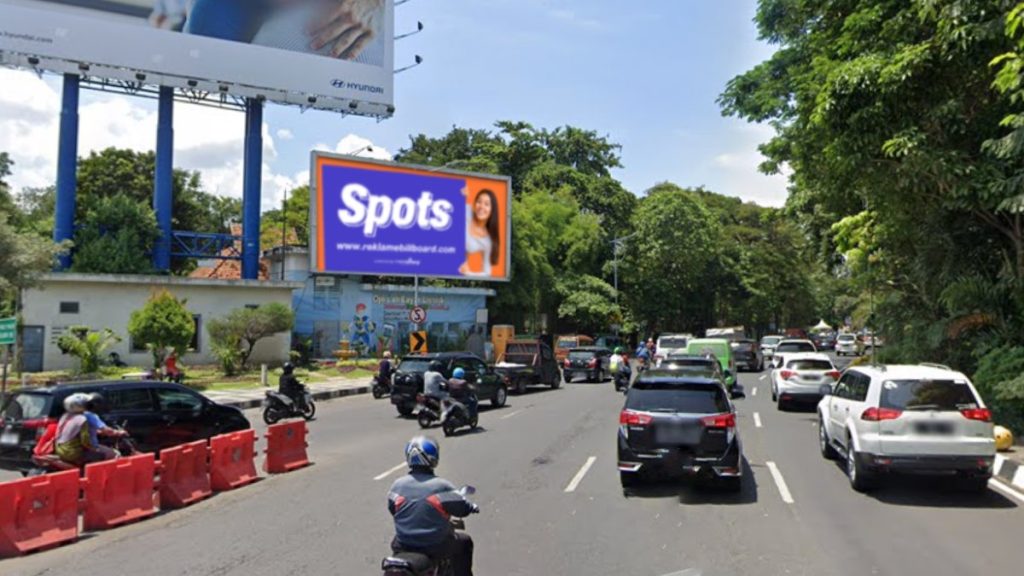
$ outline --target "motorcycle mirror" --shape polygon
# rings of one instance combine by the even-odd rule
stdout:
[[[459,489],[459,493],[464,496],[470,496],[476,493],[476,488],[470,485],[466,485]]]

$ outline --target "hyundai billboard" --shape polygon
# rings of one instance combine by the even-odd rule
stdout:
[[[361,159],[318,152],[313,152],[311,169],[311,267],[317,273],[432,277],[504,281],[509,279],[511,248],[511,186],[508,177],[468,173]]]
[[[61,72],[83,72],[88,76],[175,86],[179,88],[264,97],[268,100],[377,116],[390,116],[393,111],[393,0],[0,0],[0,63]]]

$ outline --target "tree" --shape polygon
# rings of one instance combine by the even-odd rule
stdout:
[[[34,235],[18,233],[8,222],[8,215],[0,212],[0,303],[7,302],[14,298],[16,291],[37,285],[39,278],[45,273],[52,270],[58,256],[67,250],[67,245],[60,245]]]
[[[257,343],[261,340],[273,335],[291,330],[294,322],[294,314],[290,307],[281,303],[273,302],[262,305],[257,308],[245,308],[235,309],[225,316],[209,321],[207,330],[215,343],[215,351],[221,360],[226,372],[232,372],[239,367],[246,367]]]
[[[272,210],[264,213],[261,222],[262,229],[261,233],[262,245],[265,250],[282,244],[282,228],[286,232],[289,245],[309,246],[309,226],[310,192],[308,184],[296,188],[287,193],[287,199],[284,203],[283,210]]]
[[[86,374],[93,374],[99,371],[104,352],[112,345],[122,339],[111,330],[93,331],[86,326],[71,326],[59,338],[57,344],[62,353],[71,355],[79,360],[79,373]]]
[[[153,294],[142,308],[132,313],[128,325],[128,331],[135,344],[142,344],[152,352],[155,368],[161,369],[164,364],[168,351],[173,351],[176,356],[182,356],[187,350],[195,335],[195,323],[191,314],[186,307],[186,301],[178,299],[165,289]]]
[[[124,195],[118,195],[96,201],[80,223],[75,235],[76,250],[72,266],[73,272],[118,274],[144,274],[152,272],[151,254],[160,235],[159,228],[151,208]]]
[[[622,314],[615,300],[614,287],[599,278],[587,275],[562,278],[557,285],[557,291],[563,299],[558,309],[559,318],[575,328],[579,332],[593,334],[608,330],[610,325],[622,322]]]

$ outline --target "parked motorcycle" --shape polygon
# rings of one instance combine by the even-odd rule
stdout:
[[[263,405],[263,419],[266,424],[271,425],[284,418],[301,417],[308,421],[314,419],[316,407],[311,393],[307,390],[303,391],[302,401],[298,403],[288,396],[277,391],[267,390]]]
[[[381,566],[384,576],[449,576],[453,574],[452,563],[450,558],[435,559],[419,552],[402,551],[384,559]],[[449,520],[455,530],[465,531],[465,523],[463,519],[452,516]],[[471,486],[464,486],[457,491],[465,498],[475,493],[475,488]]]
[[[391,383],[385,379],[382,381],[377,374],[372,378],[372,394],[375,399],[379,399],[391,394]]]

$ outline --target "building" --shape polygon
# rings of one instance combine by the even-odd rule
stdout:
[[[417,302],[426,311],[426,321],[418,328],[428,333],[430,350],[467,349],[484,356],[488,318],[486,298],[495,294],[492,289],[420,287],[417,291],[411,285],[377,284],[364,282],[362,276],[332,276],[310,275],[309,250],[303,247],[278,247],[266,252],[264,256],[270,263],[270,279],[303,282],[302,288],[294,293],[293,306],[296,314],[295,337],[309,341],[315,358],[331,358],[343,339],[363,357],[378,356],[385,350],[401,353],[408,349],[409,335],[417,329],[410,319],[410,313]]]
[[[37,288],[26,290],[23,297],[23,367],[30,372],[72,369],[76,367],[76,359],[61,352],[56,341],[71,326],[86,326],[95,330],[109,328],[123,339],[108,350],[116,353],[129,365],[150,366],[153,358],[143,346],[131,341],[127,328],[131,313],[142,307],[154,291],[165,289],[187,302],[186,306],[193,315],[197,330],[190,352],[181,359],[185,365],[214,365],[218,361],[211,353],[206,323],[237,308],[276,302],[291,304],[294,292],[305,287],[301,282],[185,278],[169,276],[107,275],[58,273],[45,276]],[[250,362],[278,364],[288,360],[292,335],[283,333],[259,341]]]

